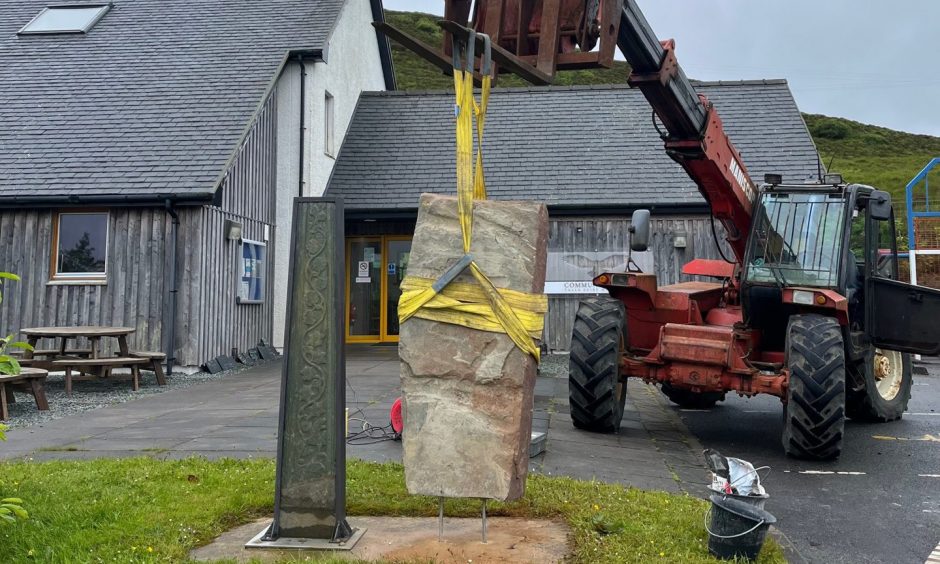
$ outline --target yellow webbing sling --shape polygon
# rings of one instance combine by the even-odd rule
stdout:
[[[539,349],[532,340],[541,338],[548,299],[543,295],[496,288],[474,261],[470,260],[467,266],[478,284],[446,282],[439,291],[434,291],[435,280],[407,275],[402,284],[398,310],[400,323],[414,317],[458,325],[480,330],[506,333],[521,350],[539,360]],[[456,146],[458,210],[464,253],[469,256],[472,238],[473,200],[486,200],[482,152],[484,124],[491,84],[488,60],[484,65],[481,99],[478,105],[473,95],[474,38],[472,34],[467,42],[466,68],[459,64],[458,45],[454,45],[455,61],[454,75],[456,100]],[[475,171],[473,164],[473,117],[476,117],[477,141]]]

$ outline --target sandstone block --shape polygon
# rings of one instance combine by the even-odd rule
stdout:
[[[527,469],[536,366],[535,359],[519,350],[506,334],[488,332],[412,317],[400,327],[400,354],[404,422],[403,453],[407,490],[413,494],[510,500],[523,496]],[[472,245],[471,250],[479,267],[497,287],[539,294],[544,286],[549,217],[544,205],[533,202],[475,201]],[[436,279],[463,255],[456,198],[426,194],[421,197],[417,224],[412,245],[408,275]],[[469,271],[458,277],[457,282],[476,283]]]

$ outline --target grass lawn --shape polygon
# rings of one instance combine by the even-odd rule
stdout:
[[[231,460],[209,461],[199,458],[176,461],[137,458],[82,461],[0,463],[0,497],[22,497],[31,518],[18,524],[0,527],[0,562],[184,562],[190,549],[206,543],[231,526],[272,514],[274,466],[273,460]],[[573,562],[708,562],[707,539],[702,524],[706,503],[691,497],[643,491],[606,484],[532,475],[529,480],[525,499],[507,504],[490,504],[490,515],[562,518],[572,527]],[[358,515],[436,516],[436,499],[406,494],[401,465],[350,461],[348,472],[348,514]],[[447,516],[479,516],[479,502],[448,501]],[[762,553],[760,562],[785,562],[781,549],[770,540]]]

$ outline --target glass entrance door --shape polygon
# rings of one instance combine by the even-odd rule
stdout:
[[[347,241],[347,301],[346,316],[348,341],[375,341],[380,339],[382,323],[382,239],[352,239]]]
[[[400,285],[406,274],[411,248],[411,238],[402,239],[387,237],[386,242],[386,254],[387,259],[386,268],[386,322],[383,340],[388,341],[397,341],[399,333],[399,323],[397,309],[399,299],[401,295]]]
[[[411,236],[384,236],[380,237],[353,238],[347,239],[347,279],[346,334],[349,342],[397,342],[399,331],[397,307],[401,293],[400,285],[407,272],[411,243]]]

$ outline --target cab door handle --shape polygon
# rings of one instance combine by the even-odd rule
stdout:
[[[909,291],[908,295],[911,301],[918,302],[916,303],[921,303],[923,300],[923,295],[921,292],[913,291]]]

